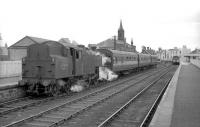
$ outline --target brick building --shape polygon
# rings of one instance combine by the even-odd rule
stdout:
[[[96,47],[94,48],[100,48],[111,49],[125,51],[134,52],[138,52],[136,51],[136,47],[137,46],[133,45],[133,39],[131,40],[131,44],[129,44],[126,42],[125,33],[125,32],[122,25],[122,21],[120,21],[120,26],[118,30],[118,35],[117,37],[115,36],[112,38],[107,39],[97,44],[89,44],[88,47],[92,48]]]
[[[14,44],[9,47],[8,46],[8,51],[10,60],[20,60],[27,55],[27,47],[32,44],[38,43],[42,43],[49,40],[35,37],[26,36]]]

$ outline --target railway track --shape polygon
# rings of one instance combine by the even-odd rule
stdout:
[[[129,84],[131,83],[124,85],[115,85],[115,87],[109,86],[100,90],[98,90],[92,93],[71,101],[67,102],[55,107],[42,112],[36,115],[26,118],[22,120],[17,121],[5,126],[5,127],[18,126],[22,126],[26,127],[33,126],[54,126],[59,124],[65,121],[66,120],[71,118],[75,116],[81,112],[95,105],[100,103],[113,96],[121,92],[122,92],[132,86]],[[153,75],[145,75],[145,77],[143,73],[143,76],[139,76],[135,79],[134,83],[132,82],[131,81],[132,85],[134,85],[146,79],[151,77]],[[157,73],[159,72],[155,72],[153,74]],[[129,81],[125,81],[123,82],[127,82]],[[123,83],[122,81],[121,84]]]
[[[81,111],[78,115],[71,118],[65,121],[65,123],[60,127],[81,127],[83,126],[92,127],[100,125],[105,119],[109,117],[115,112],[120,109],[121,105],[122,106],[134,96],[135,96],[148,86],[155,83],[168,72],[165,72],[165,74],[159,74],[153,78],[149,80],[143,81],[137,84],[132,87],[130,87],[126,90],[116,95],[105,100],[97,105],[94,106],[87,110],[87,109],[81,113]],[[145,109],[142,107],[137,107],[139,108],[135,110],[141,111]],[[119,127],[126,126],[128,125],[121,125],[123,126],[119,126]],[[139,112],[139,115],[134,117],[137,118],[140,114]],[[144,100],[140,100],[141,103]],[[123,124],[123,120],[119,122],[122,122]],[[132,124],[131,126],[133,126]]]
[[[140,127],[147,127],[155,110],[161,98],[164,93],[165,89],[167,88],[168,84],[171,79],[173,75],[172,72],[169,72],[161,78],[152,83],[146,87],[135,96],[128,101],[127,103],[122,106],[115,112],[111,115],[99,125],[97,126],[100,127],[104,127],[106,126],[113,127],[111,126],[120,127],[124,126],[129,127],[135,126]]]
[[[45,102],[57,99],[58,97],[50,97],[40,98],[24,97],[25,98],[21,98],[6,102],[2,103],[0,103],[0,116],[14,112],[19,111],[22,109],[24,109],[28,107],[34,106]],[[60,96],[59,97],[60,98],[62,98],[68,96],[64,94]],[[146,72],[144,73],[151,73],[148,71]],[[139,74],[138,76],[140,76]]]

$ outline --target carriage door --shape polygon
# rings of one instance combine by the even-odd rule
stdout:
[[[75,75],[76,71],[76,50],[74,48],[70,48],[70,53],[72,57],[72,75]]]

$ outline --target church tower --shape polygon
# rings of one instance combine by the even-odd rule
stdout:
[[[122,25],[122,21],[120,21],[120,26],[118,30],[118,40],[123,41],[125,41],[124,34],[124,30]]]

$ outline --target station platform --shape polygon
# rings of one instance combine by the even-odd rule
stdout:
[[[188,63],[181,63],[181,64],[175,73],[159,105],[151,122],[149,126],[150,127],[200,127],[200,68],[192,64]]]
[[[17,76],[15,77],[10,77],[4,78],[0,78],[0,90],[9,88],[14,87],[18,85],[18,81],[21,80],[21,77]]]

